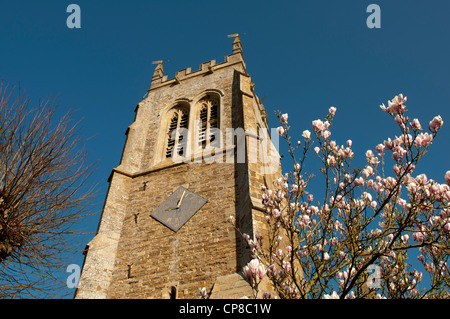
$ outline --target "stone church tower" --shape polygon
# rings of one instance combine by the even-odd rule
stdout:
[[[163,70],[163,62],[158,60],[149,91],[136,108],[135,120],[126,131],[126,141],[120,164],[109,176],[109,188],[97,233],[88,246],[76,298],[198,298],[198,289],[205,287],[212,298],[238,298],[251,294],[250,286],[239,273],[251,258],[247,245],[228,219],[233,216],[242,231],[252,236],[257,232],[264,232],[264,216],[260,198],[261,185],[271,185],[274,176],[281,173],[279,153],[274,150],[269,136],[262,134],[268,127],[265,109],[254,91],[254,84],[246,69],[239,35],[234,35],[233,52],[217,65],[214,60],[200,64],[200,70],[194,71],[189,68],[177,72],[173,79],[168,79]]]

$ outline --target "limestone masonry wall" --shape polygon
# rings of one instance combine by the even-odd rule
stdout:
[[[177,163],[165,158],[168,125],[167,112],[177,104],[182,104],[190,109],[189,127],[192,128],[199,115],[198,101],[207,95],[213,95],[220,100],[219,126],[223,133],[226,128],[241,128],[255,133],[258,127],[267,128],[266,112],[253,91],[254,84],[247,73],[241,50],[240,40],[233,43],[233,54],[226,56],[224,63],[216,64],[214,60],[201,64],[200,69],[194,72],[189,68],[177,72],[174,78],[169,80],[163,73],[162,62],[157,66],[145,99],[137,106],[135,120],[127,130],[127,138],[120,165],[112,171],[110,185],[98,233],[90,243],[76,298],[197,298],[198,289],[205,287],[217,297],[236,297],[248,290],[243,279],[237,274],[250,259],[250,253],[241,236],[228,221],[230,216],[234,216],[241,229],[251,235],[264,231],[259,192],[260,186],[272,181],[274,174],[265,174],[260,160],[253,163],[248,163],[256,155],[248,151],[249,140],[261,138],[253,133],[245,135],[245,163],[236,162],[237,147],[226,142],[224,135],[221,147],[223,148],[222,161],[210,161],[195,150],[194,143],[198,140],[190,128],[188,142],[192,152],[192,161]],[[178,186],[183,186],[209,201],[176,233],[149,216]],[[233,161],[227,161],[226,152],[231,152]]]

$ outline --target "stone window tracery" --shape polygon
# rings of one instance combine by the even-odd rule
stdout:
[[[198,142],[200,147],[205,148],[208,144],[215,147],[219,147],[220,142],[215,133],[219,128],[219,103],[218,99],[207,96],[199,101],[200,105],[200,112],[199,117],[200,121],[200,125]]]
[[[170,115],[169,125],[168,127],[166,139],[167,140],[165,156],[167,158],[171,157],[174,150],[176,151],[176,155],[181,156],[185,155],[185,153],[187,142],[186,134],[182,133],[181,129],[185,129],[187,131],[189,124],[189,110],[184,107],[179,106],[174,108]]]

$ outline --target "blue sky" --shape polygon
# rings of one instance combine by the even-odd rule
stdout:
[[[165,73],[172,79],[176,71],[189,67],[196,71],[200,63],[215,59],[219,64],[232,50],[232,40],[225,36],[235,32],[247,33],[241,37],[245,61],[259,97],[267,96],[264,102],[272,128],[278,126],[273,114],[275,110],[289,113],[289,121],[299,134],[305,129],[311,129],[311,121],[325,116],[329,107],[334,105],[338,109],[333,126],[333,136],[340,145],[351,137],[356,155],[363,157],[366,150],[399,133],[394,122],[377,107],[399,93],[407,94],[409,115],[420,119],[424,127],[436,115],[441,114],[445,123],[430,151],[418,169],[442,183],[445,172],[449,170],[450,110],[450,62],[450,25],[448,18],[450,4],[447,0],[419,1],[380,0],[314,1],[109,1],[102,0],[44,1],[3,1],[0,7],[0,78],[13,84],[20,84],[36,102],[41,98],[58,95],[61,113],[72,107],[78,110],[74,118],[80,119],[91,161],[99,160],[99,166],[93,178],[100,186],[98,211],[100,210],[107,191],[107,180],[112,168],[118,166],[127,128],[133,121],[135,107],[149,87],[154,67],[150,62],[161,59],[170,59],[164,66]],[[81,29],[70,29],[66,27],[67,5],[77,3],[81,9]],[[379,4],[381,11],[381,29],[368,29],[366,7],[372,3]],[[96,230],[98,218],[92,218],[90,229]]]

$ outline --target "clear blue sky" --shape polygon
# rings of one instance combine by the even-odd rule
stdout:
[[[424,127],[437,114],[444,118],[444,126],[420,168],[434,179],[443,182],[444,174],[449,169],[450,113],[450,42],[449,1],[348,0],[344,1],[159,1],[89,1],[83,0],[61,1],[17,1],[3,1],[0,7],[0,77],[13,84],[19,83],[35,101],[50,95],[59,95],[61,111],[75,107],[77,120],[83,118],[82,125],[88,148],[91,160],[101,160],[94,179],[100,182],[99,211],[107,191],[107,180],[112,168],[118,165],[125,138],[124,133],[133,120],[135,107],[149,87],[154,67],[150,62],[160,59],[170,59],[163,68],[171,79],[178,70],[190,67],[196,71],[200,63],[215,59],[219,64],[232,50],[232,40],[225,35],[238,32],[247,33],[241,38],[248,71],[256,85],[255,89],[259,97],[267,96],[264,102],[271,126],[278,126],[272,111],[277,110],[289,113],[289,119],[299,132],[311,128],[311,120],[325,116],[329,107],[334,105],[338,109],[333,128],[333,137],[342,145],[349,137],[353,140],[356,156],[363,156],[365,150],[398,133],[394,122],[377,107],[399,93],[407,94],[410,117],[419,117]],[[372,2],[381,7],[381,29],[369,29],[366,25],[367,7]],[[71,2],[81,6],[81,29],[68,29],[66,8]],[[93,219],[91,229],[95,231],[98,219]]]

